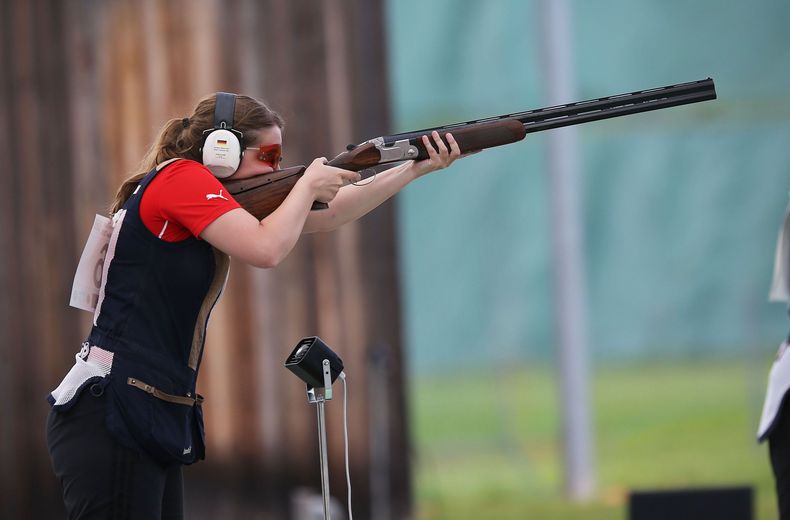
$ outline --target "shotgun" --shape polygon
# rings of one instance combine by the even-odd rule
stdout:
[[[409,160],[422,160],[429,157],[420,137],[436,130],[449,149],[445,134],[452,133],[462,153],[472,152],[521,141],[527,134],[567,126],[716,99],[715,85],[711,78],[696,81],[520,112],[374,138],[359,144],[349,145],[345,151],[328,161],[329,165],[354,171],[360,171],[381,165]],[[274,211],[283,201],[305,170],[305,166],[296,166],[245,179],[224,181],[227,190],[245,209],[260,219]],[[328,207],[325,203],[315,202],[312,209],[322,209]]]

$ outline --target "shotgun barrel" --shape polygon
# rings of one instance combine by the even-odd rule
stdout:
[[[485,118],[415,131],[380,137],[386,146],[405,139],[419,141],[421,136],[429,134],[435,130],[442,134],[454,131],[465,126],[507,119],[515,119],[523,124],[527,133],[532,133],[572,125],[688,104],[716,99],[715,85],[712,78],[644,90],[526,111]]]

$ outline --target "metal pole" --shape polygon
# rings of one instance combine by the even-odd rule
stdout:
[[[325,520],[330,520],[330,495],[328,469],[328,459],[326,437],[325,411],[324,406],[325,402],[322,396],[317,402],[317,411],[319,435],[320,466],[321,474],[321,483],[324,508],[324,516]]]
[[[592,448],[592,431],[589,411],[588,354],[586,299],[586,280],[583,261],[583,243],[579,199],[576,130],[573,126],[549,131],[546,137],[551,189],[552,246],[555,284],[554,290],[559,354],[560,386],[565,459],[565,490],[571,499],[581,501],[591,498],[595,488]],[[542,0],[542,14],[545,86],[550,106],[573,101],[571,47],[570,8],[567,0]]]

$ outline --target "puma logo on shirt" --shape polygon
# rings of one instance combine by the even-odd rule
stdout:
[[[216,198],[220,198],[225,200],[229,200],[222,194],[223,190],[221,189],[218,194],[206,194],[206,200],[210,200]]]

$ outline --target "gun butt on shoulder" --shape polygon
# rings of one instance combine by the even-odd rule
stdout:
[[[306,170],[306,166],[297,166],[238,180],[230,180],[223,183],[227,190],[242,207],[258,219],[261,220],[270,214],[280,206]],[[312,209],[324,209],[328,207],[326,203],[314,202]]]

